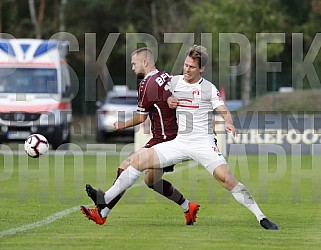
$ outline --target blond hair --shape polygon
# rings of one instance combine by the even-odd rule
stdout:
[[[141,47],[143,48],[140,48],[132,52],[131,55],[132,56],[136,54],[138,55],[144,53],[145,53],[145,57],[148,58],[149,58],[150,61],[154,62],[154,57],[152,52],[151,49],[150,49],[146,47]]]

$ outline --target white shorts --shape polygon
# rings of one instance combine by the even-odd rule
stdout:
[[[222,164],[227,164],[226,160],[222,154],[219,150],[216,144],[215,136],[210,135],[206,138],[199,140],[194,141],[196,142],[183,140],[177,137],[173,140],[161,143],[158,144],[152,147],[156,152],[158,156],[160,163],[160,167],[162,168],[188,160],[192,159],[204,166],[212,175],[214,170],[218,166]]]

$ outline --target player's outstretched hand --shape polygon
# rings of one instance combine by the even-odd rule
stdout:
[[[229,123],[225,123],[225,130],[233,135],[233,137],[234,137],[238,136],[238,132],[239,133],[237,129],[235,128],[233,124]]]
[[[115,128],[115,131],[121,130],[125,128],[125,122],[121,121],[117,121],[113,124]]]

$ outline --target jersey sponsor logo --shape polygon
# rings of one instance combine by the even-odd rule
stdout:
[[[170,87],[168,83],[167,83],[164,88],[165,92],[166,91],[170,90]],[[174,90],[174,92],[175,92],[175,91]]]
[[[160,86],[162,86],[169,78],[169,74],[165,72],[166,73],[161,74],[160,76],[155,79],[156,83]]]

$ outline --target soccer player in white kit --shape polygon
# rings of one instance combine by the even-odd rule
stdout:
[[[236,137],[238,132],[234,126],[232,117],[221,98],[218,90],[213,84],[202,77],[201,74],[204,71],[208,58],[206,50],[203,46],[193,45],[187,53],[184,64],[183,75],[173,77],[168,86],[174,96],[168,98],[169,107],[178,109],[176,110],[178,121],[178,136],[173,140],[161,143],[149,148],[141,149],[131,161],[130,165],[118,178],[113,185],[104,195],[104,199],[107,204],[110,201],[121,192],[132,186],[144,170],[152,168],[161,168],[187,160],[193,159],[204,166],[209,173],[215,177],[233,196],[238,202],[250,210],[264,229],[277,230],[278,226],[269,220],[263,213],[246,187],[235,178],[231,171],[224,157],[216,146],[216,141],[212,123],[213,110],[216,110],[223,118],[225,122],[225,129]],[[100,214],[104,217],[103,209]]]

